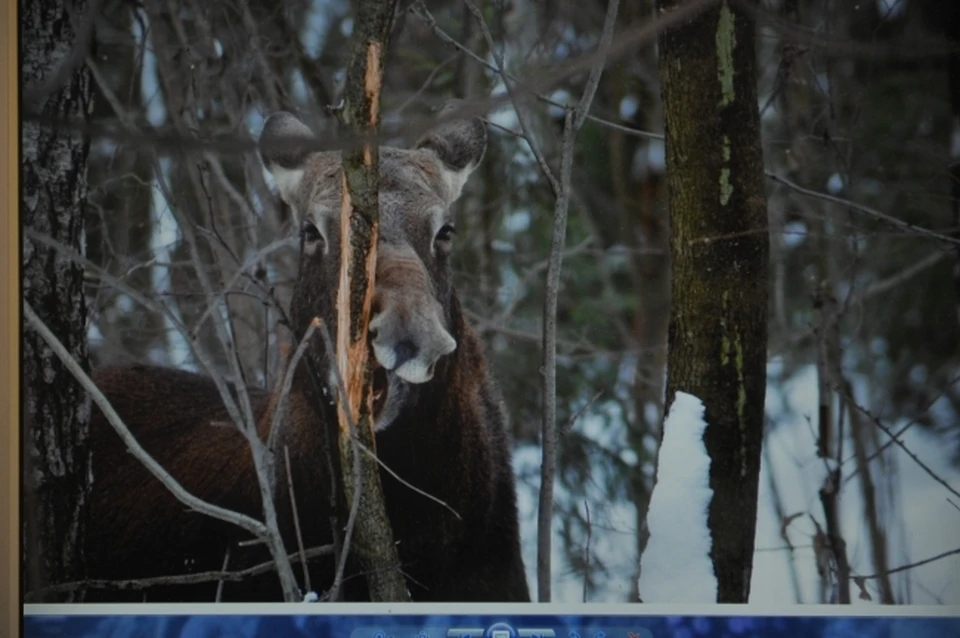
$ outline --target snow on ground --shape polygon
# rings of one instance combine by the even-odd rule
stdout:
[[[814,437],[811,428],[817,413],[816,372],[811,366],[800,373],[780,391],[768,388],[767,412],[778,424],[767,436],[766,444],[770,462],[762,463],[757,534],[751,603],[796,603],[790,575],[790,557],[780,536],[780,523],[775,517],[768,473],[773,471],[787,515],[800,512],[813,514],[822,525],[823,518],[817,491],[823,476],[823,462],[816,458]],[[900,508],[884,518],[884,530],[888,537],[888,564],[891,569],[960,547],[960,511],[947,502],[948,497],[960,502],[896,445],[888,452],[892,460],[885,472],[876,460],[872,465],[881,513],[890,506],[885,484],[893,475]],[[909,591],[911,604],[960,604],[960,556],[953,556],[897,574],[893,580],[894,590]],[[841,532],[845,538],[852,572],[862,575],[873,574],[870,540],[864,519],[859,480],[855,477],[844,484],[840,504]],[[819,585],[811,544],[814,527],[806,515],[790,524],[787,534],[796,548],[794,558],[802,603],[819,603]],[[956,490],[960,488],[960,471],[949,466],[950,448],[940,436],[913,426],[901,438],[907,448]],[[861,605],[878,604],[879,592],[874,580],[865,584],[872,601],[859,600],[857,587],[852,588],[853,603]],[[849,476],[855,464],[850,460],[843,465],[844,478]],[[845,459],[853,452],[852,442],[844,443]],[[905,424],[885,422],[894,432]],[[877,441],[884,444],[890,439],[880,431]]]
[[[823,463],[816,458],[812,427],[817,411],[816,373],[812,367],[799,372],[781,388],[772,382],[767,391],[766,412],[778,425],[766,438],[768,454],[761,466],[756,544],[750,603],[762,605],[788,605],[797,602],[790,570],[790,557],[780,536],[780,521],[775,517],[768,475],[773,470],[786,513],[808,512],[823,521],[817,492],[824,473]],[[890,568],[911,563],[960,547],[960,512],[947,501],[948,496],[960,507],[960,502],[896,446],[892,447],[890,468],[882,472],[875,461],[875,483],[882,487],[892,475],[898,477],[891,497],[885,488],[878,491],[878,501],[888,536]],[[622,602],[628,599],[636,573],[636,513],[632,503],[611,499],[600,487],[609,468],[598,463],[585,490],[592,518],[591,554],[611,567],[608,573],[597,578],[597,588],[590,592],[589,602]],[[960,605],[960,554],[897,574],[894,591],[909,591],[909,603]],[[539,485],[540,447],[527,445],[514,450],[514,464],[518,479],[518,492],[524,559],[532,594],[536,599],[536,513]],[[840,504],[842,532],[846,540],[852,569],[856,574],[871,574],[872,566],[869,537],[863,523],[863,503],[856,478],[845,483]],[[811,544],[813,524],[803,515],[790,524],[787,534],[795,547],[794,560],[801,603],[819,603],[819,583]],[[960,491],[960,471],[949,466],[950,447],[943,438],[914,426],[902,436],[903,443],[933,471],[955,489]],[[552,550],[553,576],[553,602],[572,603],[582,601],[583,580],[569,566],[563,547],[562,520],[554,520]],[[587,437],[613,450],[626,444],[619,427],[585,414],[575,426]],[[856,587],[852,589],[853,605],[878,605],[878,592],[874,582],[868,581],[866,587],[874,601],[860,601]],[[558,483],[555,489],[555,503],[569,504],[574,497]],[[844,476],[849,476],[853,461],[844,464]],[[859,396],[866,396],[862,382],[857,389]],[[583,497],[577,497],[577,507],[583,511]],[[890,502],[899,502],[899,509],[891,511]],[[887,442],[886,434],[879,433],[878,441]],[[884,422],[896,429],[904,424]],[[853,452],[849,440],[844,449]]]
[[[646,603],[714,603],[717,597],[717,584],[710,558],[711,539],[707,525],[707,513],[712,494],[709,484],[710,459],[703,442],[703,435],[706,428],[703,403],[695,396],[682,392],[677,392],[665,421],[663,439],[659,454],[657,481],[653,490],[647,519],[650,537],[641,561],[640,598]]]
[[[628,599],[636,572],[636,513],[632,504],[620,500],[611,501],[602,488],[604,468],[597,468],[593,479],[584,489],[590,510],[591,527],[590,552],[592,563],[603,563],[607,568],[606,574],[597,576],[596,586],[589,594],[588,602],[621,602]],[[541,451],[538,445],[525,445],[514,450],[514,465],[518,480],[518,505],[521,527],[522,551],[532,598],[537,600],[537,515]],[[552,529],[551,560],[553,577],[552,590],[552,602],[581,602],[583,598],[583,578],[571,567],[564,549],[563,520],[556,508]],[[584,497],[571,495],[558,480],[554,490],[554,502],[558,504],[576,503],[577,508],[583,513]],[[582,555],[586,539],[575,549]],[[582,419],[581,424],[591,420]]]

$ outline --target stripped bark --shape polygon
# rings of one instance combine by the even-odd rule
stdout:
[[[340,468],[346,499],[352,503],[357,490],[361,491],[354,541],[354,549],[364,569],[372,602],[409,600],[384,502],[377,462],[359,451],[356,441],[375,451],[372,409],[370,350],[368,335],[374,288],[379,212],[379,146],[377,140],[380,122],[380,108],[384,61],[395,9],[395,0],[356,0],[355,5],[355,28],[347,73],[344,102],[341,114],[342,124],[359,142],[350,144],[343,152],[343,170],[341,224],[342,249],[338,298],[336,364],[347,394],[338,403]],[[353,469],[356,462],[360,467],[359,484],[355,479]]]

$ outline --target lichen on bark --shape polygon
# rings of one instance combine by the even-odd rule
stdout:
[[[694,394],[704,402],[708,426],[704,438],[711,461],[710,483],[713,493],[708,518],[712,541],[711,556],[718,582],[717,602],[748,602],[756,520],[765,390],[768,238],[755,69],[754,26],[747,14],[737,6],[723,1],[659,36],[661,82],[665,117],[668,192],[671,230],[672,303],[668,335],[668,373],[666,399],[668,408],[677,390]],[[674,0],[659,0],[658,5],[663,10],[677,4]]]

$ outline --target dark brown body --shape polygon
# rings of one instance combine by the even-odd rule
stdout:
[[[422,386],[394,424],[376,435],[379,458],[407,482],[447,503],[461,515],[462,522],[440,505],[405,486],[381,470],[386,505],[414,601],[530,601],[520,551],[514,482],[499,396],[487,375],[481,344],[464,322],[455,296],[449,313],[458,348],[438,363],[435,378]],[[91,422],[94,481],[86,546],[90,579],[127,579],[221,570],[228,545],[232,546],[228,569],[239,569],[270,559],[263,547],[237,548],[236,541],[249,537],[240,529],[186,509],[127,452],[120,438],[96,408]],[[262,519],[260,499],[247,442],[232,425],[215,386],[205,377],[171,369],[139,366],[104,369],[94,379],[143,447],[192,493],[208,501]],[[297,549],[283,459],[283,445],[288,445],[303,540],[307,548],[331,543],[330,485],[323,424],[299,384],[290,397],[290,409],[277,454],[277,507],[283,537],[290,553]],[[88,591],[85,601],[213,601],[217,583],[130,591]],[[277,575],[273,572],[242,583],[225,582],[222,600],[282,601]],[[334,564],[329,557],[311,561],[311,588],[322,595],[332,583]],[[366,600],[365,582],[353,562],[347,569],[344,595],[347,600]],[[268,411],[272,398],[262,391],[250,390],[254,410],[259,418]],[[302,585],[301,567],[293,565]]]

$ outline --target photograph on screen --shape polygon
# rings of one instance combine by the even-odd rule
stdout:
[[[82,614],[86,604],[192,604],[178,628],[221,603],[297,603],[305,618],[332,603],[551,603],[552,619],[600,604],[659,610],[665,605],[746,604],[744,616],[698,626],[658,619],[664,635],[751,635],[749,613],[816,605],[820,613],[869,615],[890,605],[951,609],[960,598],[960,5],[920,0],[861,2],[423,0],[64,0],[48,3],[19,3],[22,341],[21,596],[35,623],[77,622],[89,635],[118,618]],[[449,624],[489,638],[536,636],[536,621],[476,615],[476,625],[461,625],[450,607]],[[648,636],[605,617],[588,636]],[[282,634],[299,621],[276,614],[255,621]]]

